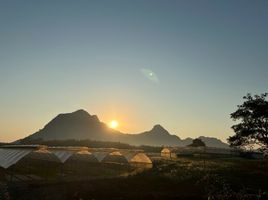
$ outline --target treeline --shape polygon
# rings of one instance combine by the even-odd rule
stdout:
[[[8,143],[4,143],[0,142],[0,146],[6,145]]]
[[[25,139],[20,141],[20,144],[29,145],[35,144],[36,145],[56,146],[82,146],[92,148],[111,148],[124,149],[143,150],[146,152],[157,152],[159,153],[162,149],[162,147],[156,147],[143,145],[141,146],[133,146],[125,143],[117,142],[102,141],[84,140],[76,140],[72,139],[64,140],[53,140],[45,141],[41,139]]]

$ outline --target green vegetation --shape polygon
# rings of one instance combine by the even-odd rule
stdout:
[[[187,146],[191,147],[204,147],[207,145],[200,139],[197,138],[193,140],[192,142],[193,143]]]
[[[0,147],[7,144],[8,143],[4,143],[0,142]]]
[[[268,93],[264,93],[264,94],[252,96],[251,93],[243,97],[245,100],[242,105],[238,105],[238,108],[235,112],[231,114],[231,118],[236,121],[240,122],[232,127],[235,133],[235,135],[228,138],[228,142],[233,146],[242,147],[247,147],[256,148],[256,144],[261,148],[268,148],[268,101],[266,100]]]
[[[167,160],[154,157],[154,167],[150,169],[137,173],[130,174],[126,177],[117,177],[111,178],[109,171],[96,179],[87,180],[65,181],[58,180],[50,183],[35,183],[28,186],[27,190],[22,190],[18,188],[11,189],[10,195],[15,199],[108,199],[112,200],[115,199],[175,199],[209,199],[207,198],[223,200],[232,199],[236,200],[263,199],[267,199],[268,187],[266,183],[268,176],[268,160],[252,160],[239,158],[207,157],[195,156],[193,157],[184,157],[174,160]],[[125,167],[121,166],[111,166],[110,169],[118,172],[127,171]],[[71,173],[84,174],[83,170],[88,170],[79,164],[78,171]]]
[[[162,147],[156,147],[143,145],[141,146],[133,146],[125,143],[117,142],[100,141],[86,140],[76,140],[72,139],[66,140],[55,140],[45,141],[41,139],[25,139],[20,141],[21,144],[25,144],[26,145],[30,144],[30,145],[34,144],[50,146],[82,146],[92,148],[108,148],[127,149],[134,149],[143,150],[146,152],[155,152],[159,153],[162,149]]]

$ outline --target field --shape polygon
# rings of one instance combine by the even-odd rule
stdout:
[[[72,180],[66,181],[51,177],[55,173],[47,174],[48,179],[38,182],[25,183],[13,182],[7,184],[8,188],[8,199],[66,199],[89,200],[108,199],[112,200],[123,199],[133,200],[140,199],[209,199],[240,199],[267,199],[268,189],[268,160],[257,160],[237,158],[211,157],[198,157],[184,157],[173,160],[162,159],[154,157],[154,166],[150,169],[146,169],[140,173],[131,173],[130,168],[116,167],[116,172],[122,170],[122,176],[100,176],[96,179]]]

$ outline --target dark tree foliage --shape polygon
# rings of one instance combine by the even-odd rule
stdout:
[[[263,148],[268,148],[268,104],[267,97],[268,93],[263,93],[265,94],[251,96],[253,95],[248,94],[242,98],[245,100],[243,104],[238,106],[237,110],[231,114],[231,118],[235,121],[239,121],[238,124],[231,126],[235,133],[235,135],[228,138],[228,141],[231,146],[240,147],[249,147],[258,145]]]
[[[4,143],[0,142],[0,146],[6,145],[8,143]]]
[[[206,146],[204,142],[200,139],[196,138],[198,139],[195,139],[191,142],[193,143],[187,146],[194,147],[205,147]]]
[[[41,139],[24,139],[20,141],[20,144],[29,145],[36,144],[40,145],[53,146],[83,146],[91,148],[108,148],[127,149],[132,149],[143,150],[146,152],[160,152],[162,149],[162,147],[146,146],[145,145],[139,146],[133,146],[128,144],[117,142],[102,141],[84,140],[76,140],[72,139],[66,140],[53,140],[45,141]]]

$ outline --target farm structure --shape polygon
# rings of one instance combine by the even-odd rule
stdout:
[[[190,156],[202,154],[213,155],[220,155],[233,156],[237,156],[240,154],[239,151],[236,150],[231,148],[226,149],[222,148],[206,147],[180,147],[172,148],[166,147],[162,149],[161,153],[161,157],[172,159],[173,158],[177,158],[181,156]]]
[[[14,165],[20,161],[24,159],[31,160],[37,160],[50,162],[61,163],[63,164],[68,161],[78,162],[82,161],[90,163],[106,163],[129,164],[152,164],[151,160],[146,154],[141,151],[121,150],[110,148],[98,148],[92,149],[85,147],[49,147],[41,145],[9,145],[0,147],[0,167],[6,169]]]

